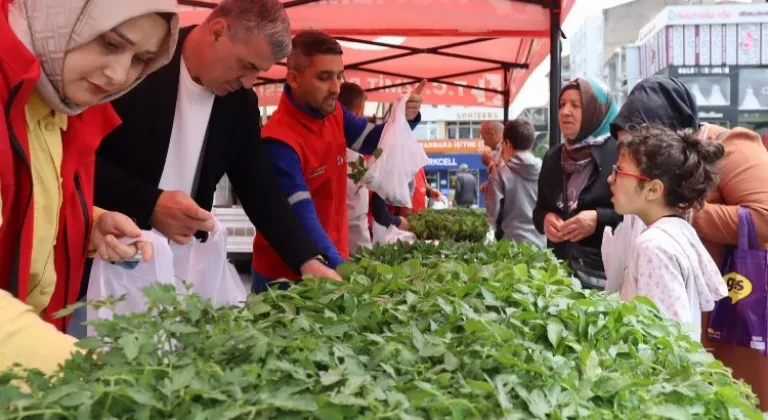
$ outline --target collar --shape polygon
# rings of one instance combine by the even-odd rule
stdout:
[[[327,116],[325,116],[315,109],[298,103],[293,97],[291,93],[290,87],[286,84],[276,112],[285,112],[298,121],[302,125],[313,131],[319,131],[326,120]],[[337,101],[337,107],[335,112],[339,111],[341,105]]]
[[[298,103],[292,95],[290,86],[286,83],[284,86],[284,93],[293,106],[306,115],[316,119],[321,120],[325,118],[325,117],[321,112],[314,108]]]
[[[59,111],[55,111],[47,104],[36,90],[32,92],[25,108],[27,117],[30,122],[37,124],[46,117],[52,116],[51,120],[58,126],[56,127],[66,132],[68,123],[68,119],[67,115]]]

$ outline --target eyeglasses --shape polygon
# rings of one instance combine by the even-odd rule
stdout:
[[[612,170],[612,174],[614,178],[617,178],[617,175],[621,175],[626,176],[637,179],[637,180],[646,181],[651,181],[652,179],[648,177],[638,174],[628,172],[620,170],[616,165],[613,165]]]
[[[642,181],[652,181],[652,179],[648,177],[638,174],[628,172],[620,170],[616,165],[613,165],[612,170],[612,175],[615,181],[618,175],[626,176]],[[665,187],[662,193],[667,194],[667,190]]]

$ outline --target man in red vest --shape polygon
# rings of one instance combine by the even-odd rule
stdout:
[[[342,47],[334,38],[320,31],[303,31],[293,39],[293,48],[287,62],[286,86],[277,109],[262,130],[264,147],[272,159],[274,170],[283,192],[311,238],[323,250],[325,263],[334,269],[348,257],[348,221],[346,204],[347,178],[346,148],[369,155],[378,147],[383,126],[370,123],[364,118],[355,116],[337,101],[343,77]],[[253,249],[253,275],[252,292],[257,293],[265,291],[271,281],[282,279],[295,281],[299,279],[264,239],[257,234]],[[419,124],[422,82],[411,95],[406,106],[406,116],[412,128]],[[280,287],[287,287],[288,283],[281,283]]]

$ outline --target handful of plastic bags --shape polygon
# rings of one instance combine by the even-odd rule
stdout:
[[[384,127],[379,147],[381,153],[374,156],[362,181],[370,190],[379,194],[385,202],[391,205],[412,208],[412,194],[409,185],[418,171],[429,162],[428,156],[415,138],[406,117],[406,103],[409,97],[405,96],[400,98],[391,111],[388,122]],[[424,84],[422,83],[414,90],[412,94],[420,94]]]
[[[187,288],[184,283],[191,285],[191,292],[211,301],[216,307],[232,305],[240,306],[247,298],[247,292],[235,268],[227,259],[226,249],[227,235],[226,229],[216,219],[214,229],[205,243],[195,239],[191,244],[183,245],[169,243],[168,239],[155,231],[142,231],[141,240],[152,242],[153,256],[149,262],[140,261],[135,267],[129,268],[123,265],[113,264],[96,257],[92,266],[86,300],[92,301],[125,295],[125,299],[116,305],[114,313],[121,314],[145,311],[147,306],[147,301],[141,290],[153,284],[165,284],[174,286],[178,294],[186,294]],[[86,311],[88,321],[113,318],[113,311],[108,308],[96,308],[89,306]],[[121,242],[128,244],[138,240],[125,238]],[[88,326],[88,335],[94,335],[93,327]]]

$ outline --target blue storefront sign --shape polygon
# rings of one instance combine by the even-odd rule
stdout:
[[[485,169],[485,166],[482,164],[481,155],[477,154],[430,154],[429,157],[429,162],[425,169],[426,171],[447,170],[457,170],[461,164],[467,164],[470,170],[475,169]]]
[[[424,168],[427,174],[434,173],[438,173],[439,184],[438,188],[444,195],[449,196],[454,192],[449,182],[450,177],[458,172],[460,165],[465,164],[469,167],[470,172],[476,174],[480,183],[486,182],[488,177],[487,170],[482,161],[482,155],[478,154],[428,154],[429,162]],[[485,199],[484,194],[480,194],[478,206],[484,207],[485,203]]]

